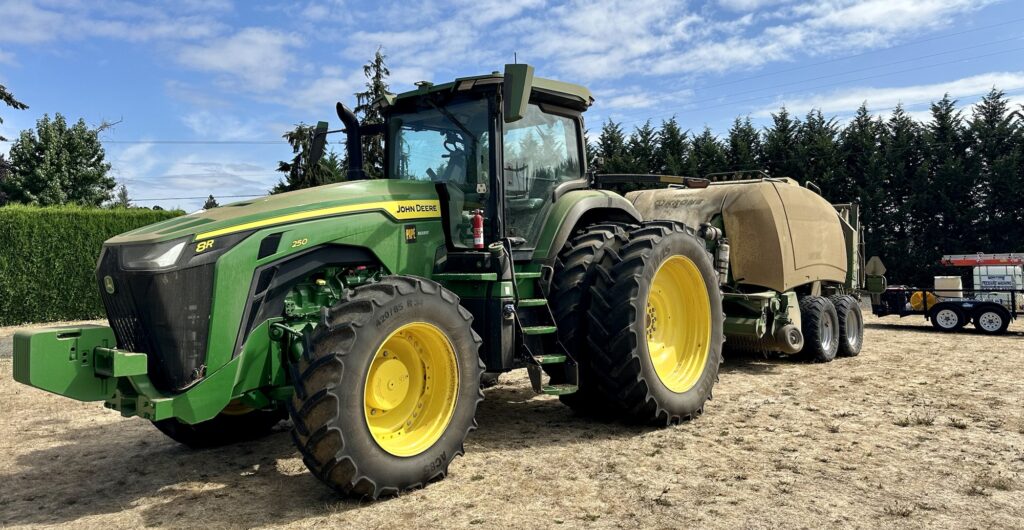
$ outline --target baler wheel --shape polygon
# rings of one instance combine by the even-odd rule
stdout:
[[[804,347],[801,353],[806,359],[815,362],[831,362],[836,356],[839,350],[840,342],[840,326],[836,308],[828,298],[817,296],[807,296],[799,300],[802,329],[805,340]]]
[[[837,295],[829,297],[836,310],[838,319],[839,343],[838,356],[850,357],[857,356],[862,349],[864,328],[863,316],[858,299],[849,295]]]

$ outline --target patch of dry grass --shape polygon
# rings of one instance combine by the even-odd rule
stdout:
[[[532,395],[525,374],[511,374],[487,392],[478,414],[480,428],[466,440],[466,456],[454,461],[448,479],[392,499],[373,503],[336,497],[309,475],[284,431],[258,441],[215,450],[189,451],[171,442],[142,420],[124,418],[95,404],[74,402],[12,383],[10,359],[0,361],[0,526],[131,527],[262,527],[447,528],[706,527],[710,528],[843,527],[1019,527],[1024,517],[1024,432],[1020,411],[1024,398],[1020,353],[1024,348],[1024,324],[1015,322],[1008,337],[936,333],[922,321],[868,318],[865,348],[860,356],[817,365],[751,355],[728,357],[704,417],[670,428],[639,427],[580,418],[551,397]]]

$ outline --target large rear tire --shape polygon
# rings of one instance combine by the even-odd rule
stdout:
[[[861,351],[863,344],[864,325],[862,312],[858,300],[851,295],[836,295],[829,298],[835,308],[838,320],[839,340],[838,356],[849,357],[857,356]]]
[[[210,420],[195,424],[189,424],[174,418],[152,422],[154,426],[164,434],[177,442],[194,449],[217,447],[261,438],[271,433],[274,426],[286,418],[287,414],[283,409],[263,410],[248,410],[236,405],[230,405],[225,411]]]
[[[800,299],[799,304],[801,316],[801,325],[805,340],[801,355],[813,362],[832,362],[839,351],[840,339],[839,319],[836,308],[828,298],[817,296],[808,296]]]
[[[587,330],[587,310],[590,304],[590,290],[594,274],[593,264],[607,252],[618,253],[627,240],[628,230],[636,227],[618,223],[603,223],[585,227],[568,241],[556,260],[549,300],[558,327],[559,339],[578,363],[579,387],[576,393],[559,396],[560,400],[575,411],[586,415],[602,415],[610,409],[604,395],[598,391],[598,384],[594,375],[590,352],[586,342]],[[564,383],[566,376],[562,366],[544,365],[553,384]]]
[[[628,242],[618,254],[606,253],[596,266],[588,315],[588,343],[593,356],[593,371],[605,400],[624,418],[634,422],[672,424],[701,415],[717,381],[723,340],[723,314],[717,274],[703,242],[687,226],[670,222],[650,222],[630,233]]]
[[[453,458],[463,454],[465,436],[476,427],[475,411],[483,396],[479,384],[484,367],[478,355],[481,339],[471,328],[472,315],[460,305],[458,297],[433,281],[411,277],[393,276],[354,289],[348,296],[325,313],[321,325],[307,334],[305,350],[298,364],[294,398],[288,408],[294,424],[293,439],[311,473],[341,493],[373,498],[395,494],[443,478]]]

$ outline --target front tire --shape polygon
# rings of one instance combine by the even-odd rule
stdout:
[[[799,304],[801,315],[802,330],[804,334],[805,344],[801,353],[807,359],[813,362],[831,362],[836,356],[839,350],[840,342],[840,326],[836,308],[828,298],[817,296],[808,296],[800,299]]]
[[[348,296],[325,313],[321,325],[307,335],[305,350],[298,364],[294,396],[289,409],[294,424],[293,438],[312,474],[341,493],[376,498],[415,488],[444,477],[452,460],[463,453],[465,436],[476,427],[475,411],[483,396],[479,384],[484,367],[478,355],[481,339],[471,328],[472,315],[460,305],[458,297],[433,281],[411,277],[393,276],[354,289]]]
[[[597,265],[589,311],[589,344],[593,357],[593,371],[606,402],[614,405],[615,411],[632,422],[673,424],[700,416],[718,378],[723,339],[723,314],[717,274],[704,244],[691,229],[678,223],[651,222],[632,232],[620,255],[606,254]]]

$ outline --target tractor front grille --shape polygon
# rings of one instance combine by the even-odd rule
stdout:
[[[119,263],[117,246],[105,247],[97,269],[97,279],[109,322],[121,349],[148,354],[148,373],[154,386],[161,391],[175,393],[187,388],[204,376],[210,318],[212,285],[214,272],[213,263],[160,272],[122,270]],[[113,285],[113,293],[109,293],[108,275]]]

